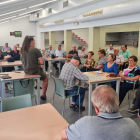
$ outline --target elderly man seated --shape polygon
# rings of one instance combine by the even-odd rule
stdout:
[[[20,57],[19,50],[17,50],[17,46],[15,45],[14,44],[13,50],[9,53],[8,57],[11,58],[13,58],[15,60],[20,60]]]
[[[134,121],[128,118],[123,118],[119,112],[119,99],[117,93],[110,87],[106,85],[100,85],[102,86],[98,86],[93,92],[92,95],[92,99],[93,105],[97,114],[97,116],[90,116],[84,117],[77,121],[76,123],[69,126],[65,129],[63,130],[61,135],[62,139],[63,140],[140,140],[140,135],[138,127]]]
[[[72,58],[72,57],[77,56],[78,56],[78,52],[76,50],[76,46],[74,44],[71,51],[69,51],[68,55],[67,62],[70,62]]]
[[[78,51],[78,56],[81,58],[87,58],[88,56],[88,52],[85,48],[85,46],[83,46],[81,50]]]
[[[119,54],[119,49],[115,48],[117,49],[114,49],[114,53],[116,56],[115,64],[116,63],[118,65],[123,65],[124,63],[124,59],[123,55]]]
[[[8,43],[5,43],[5,47],[2,48],[2,52],[8,52],[12,51],[11,47],[8,46]]]

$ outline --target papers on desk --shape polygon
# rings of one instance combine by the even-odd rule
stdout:
[[[101,80],[106,79],[106,77],[102,77],[98,75],[95,75],[87,73],[87,74],[84,75],[88,76],[89,80],[93,81],[97,81]]]

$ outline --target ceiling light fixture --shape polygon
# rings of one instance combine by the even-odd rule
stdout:
[[[0,20],[1,21],[2,21],[13,18],[17,17],[18,16],[14,16]]]
[[[31,15],[27,15],[25,16],[19,17],[11,20],[11,21],[16,20],[22,18],[29,16]]]
[[[23,8],[25,9],[22,9],[14,11],[8,13],[2,14],[0,16],[2,16],[14,13],[25,10],[28,8]]]
[[[7,23],[5,22],[10,22],[10,20],[7,21],[3,22],[0,23],[0,24]]]
[[[58,0],[52,0],[54,1],[50,1],[36,5],[30,7],[28,8],[33,8],[39,6],[49,3],[57,1]]]
[[[16,0],[7,0],[9,1],[1,2],[0,5],[8,3],[15,1],[18,1]]]
[[[34,10],[21,14],[17,15],[19,16],[31,13],[37,11],[42,10],[44,8],[40,8],[35,10]]]

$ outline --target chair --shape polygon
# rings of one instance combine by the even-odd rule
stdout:
[[[2,50],[3,46],[0,46],[0,50]]]
[[[1,111],[4,112],[12,110],[21,109],[22,108],[31,107],[32,105],[31,99],[31,95],[29,94],[24,95],[15,97],[7,98],[2,98],[1,101]]]
[[[135,87],[136,81],[134,81],[134,84],[133,89],[128,91],[128,104],[129,108],[128,109],[130,108],[130,103],[131,105],[130,100],[131,96],[131,92],[136,92],[137,89]]]
[[[83,67],[86,60],[85,58],[80,58],[81,60],[82,65],[81,63],[78,67],[80,69]]]
[[[68,90],[74,87],[75,86],[77,85],[74,85],[74,86],[67,88],[65,88],[63,83],[61,79],[55,78],[52,74],[52,76],[54,80],[55,86],[55,90],[54,91],[52,104],[54,107],[54,96],[56,95],[62,99],[64,100],[63,105],[62,116],[64,116],[65,103],[65,99],[68,98],[69,98],[69,107],[70,105],[70,97],[72,97],[78,95],[79,95],[79,106],[80,104],[80,92],[79,94],[80,87],[78,87],[78,93],[73,95],[66,96],[66,94],[65,94],[67,90]],[[80,106],[79,108],[79,115],[80,113]]]
[[[30,93],[31,95],[32,100],[34,98],[35,98],[35,102],[37,105],[36,96],[34,93],[34,80],[32,79],[26,79],[24,80],[14,80],[13,83],[13,87],[10,86],[10,84],[8,84],[8,88],[13,97],[14,97],[27,94]],[[20,92],[19,90],[20,88]]]
[[[1,53],[3,56],[7,56],[7,52],[3,52]]]

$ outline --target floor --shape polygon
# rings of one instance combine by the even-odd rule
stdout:
[[[70,124],[74,123],[81,117],[87,116],[88,114],[88,91],[86,91],[86,93],[83,105],[84,106],[86,107],[86,110],[79,115],[79,113],[74,111],[70,109],[69,108],[69,100],[67,99],[65,104],[66,104],[65,106],[64,119]],[[125,99],[120,107],[120,112],[124,118],[125,117],[130,118],[134,120],[137,125],[138,125],[140,131],[140,120],[139,122],[140,118],[139,119],[137,115],[131,115],[127,113],[128,106],[128,102],[127,95]],[[46,96],[47,94],[47,101],[42,101],[41,99],[40,103],[43,104],[48,103],[52,103],[52,100],[54,88],[54,82],[52,78],[50,80],[49,78],[49,83],[47,92]],[[61,114],[62,112],[63,104],[63,100],[59,98],[56,95],[55,99],[54,104],[55,109]],[[10,96],[9,93],[6,93],[6,97],[9,97]],[[93,115],[96,115],[94,108],[93,109]],[[57,74],[58,75],[53,75],[56,77],[60,76]],[[42,91],[41,89],[41,93],[42,95]],[[34,100],[33,103],[34,105]]]

